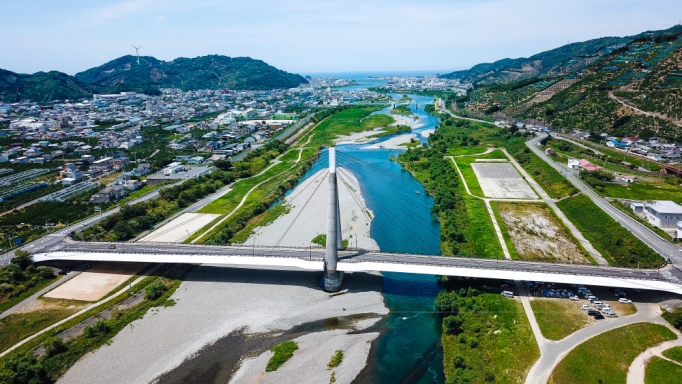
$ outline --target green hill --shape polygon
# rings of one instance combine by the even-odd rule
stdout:
[[[503,83],[536,77],[552,77],[568,75],[580,71],[593,62],[610,53],[619,46],[653,34],[657,35],[682,32],[682,26],[678,25],[667,30],[644,32],[635,36],[621,37],[606,37],[580,42],[573,43],[525,58],[512,59],[508,58],[491,63],[479,64],[467,70],[457,71],[440,76],[444,78],[458,79],[466,83],[479,83],[484,84]]]
[[[605,133],[620,137],[635,136],[646,139],[655,135],[671,141],[682,142],[682,30],[681,26],[661,32],[645,33],[629,39],[627,43],[609,52],[586,66],[578,73],[555,77],[534,77],[516,81],[491,84],[478,83],[465,97],[459,99],[457,105],[475,114],[495,115],[500,114],[519,119],[535,119],[551,125],[556,129],[580,129],[598,134]]]
[[[7,102],[15,102],[23,100],[30,100],[38,102],[46,102],[54,100],[89,98],[97,87],[85,83],[73,77],[63,73],[55,71],[45,72],[38,72],[34,74],[19,74],[6,70],[0,69],[0,101]]]
[[[0,69],[0,101],[11,102],[26,100],[45,102],[56,100],[90,98],[93,93],[116,93],[124,91],[133,91],[151,94],[158,93],[159,88],[172,87],[184,90],[207,89],[266,90],[281,88],[291,88],[307,82],[302,76],[283,71],[269,65],[262,61],[245,57],[233,58],[217,55],[206,56],[194,58],[179,58],[169,62],[162,61],[152,57],[140,57],[140,65],[135,57],[128,55],[109,62],[101,66],[84,71],[72,76],[56,71],[20,74]]]
[[[269,65],[262,61],[244,57],[232,58],[218,55],[214,55],[191,58],[180,58],[167,62],[158,60],[152,57],[140,57],[139,65],[135,56],[127,55],[109,62],[101,66],[78,73],[74,76],[83,82],[110,89],[112,92],[127,91],[142,91],[152,88],[175,87],[183,90],[204,89],[219,89],[224,88],[244,90],[266,90],[280,88],[291,88],[307,82],[302,76],[285,72]]]

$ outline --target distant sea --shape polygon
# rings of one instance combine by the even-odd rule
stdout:
[[[401,76],[430,76],[438,74],[443,74],[452,72],[452,70],[434,71],[387,71],[365,72],[330,72],[308,73],[304,73],[303,76],[320,77],[329,77],[354,80],[362,80],[368,77]]]

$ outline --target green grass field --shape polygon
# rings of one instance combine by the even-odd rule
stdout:
[[[682,363],[682,347],[675,347],[670,349],[663,351],[663,355],[668,358],[676,361]]]
[[[617,198],[637,200],[672,200],[678,202],[682,202],[682,187],[671,185],[664,182],[656,183],[648,183],[637,181],[626,186],[613,183],[606,183],[602,195]]]
[[[490,204],[493,211],[496,219],[501,231],[507,248],[509,252],[510,256],[513,260],[518,260],[520,258],[505,224],[498,210],[498,206],[496,201],[491,201]],[[503,255],[499,256],[502,257]]]
[[[488,154],[463,157],[453,157],[453,158],[462,174],[467,185],[471,193],[476,196],[484,197],[484,195],[471,164],[477,162],[476,159],[508,159],[501,150],[496,150]]]
[[[682,365],[677,364],[663,359],[659,357],[654,356],[651,360],[646,368],[645,377],[645,384],[678,384],[682,382]]]
[[[629,267],[654,267],[660,265],[663,261],[661,257],[638,239],[630,232],[619,224],[592,202],[589,197],[581,194],[558,202],[557,205],[593,246],[613,265]]]
[[[474,298],[474,310],[461,310],[460,315],[463,320],[462,333],[457,336],[444,333],[442,337],[445,373],[448,380],[468,378],[463,382],[480,383],[490,382],[501,383],[524,383],[527,372],[540,355],[537,345],[521,303],[516,300],[508,299],[494,293],[484,293]]]
[[[369,115],[382,108],[380,107],[357,107],[348,109],[331,116],[319,124],[314,130],[314,135],[310,142],[310,146],[333,145],[333,140],[341,136],[349,135],[354,133],[366,131],[390,125],[395,121],[391,116],[383,114]]]
[[[485,258],[505,258],[492,223],[490,216],[483,200],[478,199],[467,195],[463,195],[469,221],[469,232],[466,237],[467,237],[468,252],[463,255]]]
[[[666,327],[662,325],[649,323],[636,323],[600,334],[586,341],[575,348],[557,365],[548,382],[552,384],[577,383],[598,383],[606,384],[625,383],[628,369],[635,357],[650,347],[664,341],[677,339],[676,335]]]
[[[579,304],[575,302],[565,299],[534,299],[530,303],[541,331],[544,337],[550,340],[560,340],[585,327],[589,322],[589,318],[585,312],[579,308]]]
[[[0,320],[0,351],[3,351],[25,338],[76,312],[82,308],[77,307],[72,309],[46,309],[33,312],[10,315]]]

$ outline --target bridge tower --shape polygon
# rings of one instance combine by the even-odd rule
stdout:
[[[328,212],[328,218],[326,242],[326,248],[324,264],[324,290],[333,292],[340,290],[343,278],[343,272],[337,271],[338,252],[342,247],[342,237],[340,219],[340,210],[338,196],[338,188],[336,170],[336,155],[334,147],[330,147],[328,152],[329,158],[329,189]]]

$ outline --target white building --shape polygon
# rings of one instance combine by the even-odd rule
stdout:
[[[569,157],[567,165],[569,169],[580,169],[580,162],[578,159],[570,158]]]
[[[651,224],[662,229],[676,229],[678,221],[682,221],[682,206],[672,201],[653,200],[650,204],[646,204],[644,212],[647,219]]]

